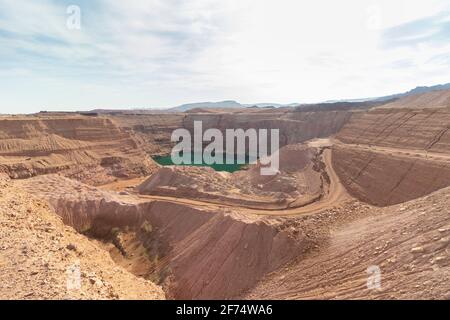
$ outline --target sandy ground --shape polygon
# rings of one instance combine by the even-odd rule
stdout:
[[[30,194],[4,180],[0,180],[0,299],[164,299],[164,294],[161,288],[146,280],[137,277],[115,264],[108,253],[70,227],[64,225],[59,217],[53,212],[45,201],[35,198]]]

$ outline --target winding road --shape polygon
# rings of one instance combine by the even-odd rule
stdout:
[[[341,183],[337,175],[332,166],[332,151],[326,148],[323,153],[323,160],[325,165],[325,169],[330,179],[330,184],[328,190],[322,198],[308,205],[298,207],[282,209],[260,209],[245,207],[238,204],[219,203],[205,200],[196,200],[185,198],[181,198],[169,196],[149,195],[141,195],[135,194],[119,196],[127,201],[134,200],[139,202],[152,201],[162,201],[192,206],[198,208],[203,208],[211,210],[224,209],[231,209],[238,213],[258,215],[281,216],[289,216],[315,213],[330,207],[336,206],[352,198]],[[102,189],[110,190],[113,185],[102,186]]]

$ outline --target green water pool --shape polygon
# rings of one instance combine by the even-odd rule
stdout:
[[[210,167],[216,171],[223,171],[232,173],[233,172],[241,170],[248,165],[249,161],[248,157],[246,157],[246,164],[214,164],[210,165],[205,163],[205,159],[206,158],[202,157],[202,164],[186,164],[186,166]],[[152,157],[154,161],[163,166],[167,166],[174,165],[173,161],[172,163],[171,155],[164,155],[160,156],[156,156]],[[194,153],[190,155],[192,160],[194,157]]]

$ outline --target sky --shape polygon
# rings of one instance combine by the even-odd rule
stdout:
[[[450,82],[450,2],[446,0],[250,0],[136,0],[118,1],[96,0],[0,0],[0,113],[30,113],[42,110],[89,110],[97,108],[137,108],[170,107],[192,102],[234,100],[244,103],[309,103],[329,100],[374,97],[407,91],[419,85],[432,85]]]

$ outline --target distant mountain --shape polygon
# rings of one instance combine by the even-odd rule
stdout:
[[[416,88],[408,92],[410,94],[415,94],[428,92],[432,91],[445,90],[450,89],[450,83],[446,83],[448,84],[437,85],[428,87],[424,86],[420,87],[416,87]]]
[[[271,103],[242,104],[236,101],[232,100],[226,100],[228,101],[214,102],[205,102],[185,104],[173,108],[167,109],[167,111],[176,112],[184,112],[195,109],[204,109],[202,110],[211,109],[219,109],[242,108],[272,108],[291,107],[295,107],[299,105],[298,103],[287,104]]]
[[[436,91],[450,89],[450,83],[432,86],[419,86],[407,92],[379,97],[352,99],[330,100],[321,103],[313,104],[305,104],[293,103],[289,104],[271,103],[266,103],[242,104],[233,100],[218,102],[207,102],[184,104],[180,106],[168,109],[166,111],[177,112],[185,112],[194,109],[202,110],[213,109],[247,108],[273,108],[290,107],[297,108],[297,110],[302,110],[317,109],[324,110],[328,108],[337,109],[355,108],[356,107],[366,108],[376,106],[383,102],[387,103],[400,98],[407,96]],[[376,104],[372,104],[368,102],[376,102]]]
[[[373,100],[382,101],[389,100],[397,98],[401,98],[407,96],[418,94],[425,93],[442,90],[450,89],[450,83],[445,84],[432,86],[420,86],[413,89],[409,91],[404,93],[381,97],[373,99]]]
[[[307,104],[299,105],[293,109],[297,112],[304,112],[327,111],[342,111],[362,109],[368,109],[384,105],[387,103],[396,101],[398,99],[389,99],[391,100],[375,101],[377,100],[367,101],[346,101],[332,102],[328,102],[313,104]]]
[[[163,108],[128,108],[120,110],[97,109],[89,112],[93,113],[104,114],[120,114],[124,113],[139,114],[147,114],[171,112],[184,112],[192,110],[195,112],[209,112],[208,109],[214,109],[221,110],[226,109],[249,108],[274,108],[291,107],[301,111],[314,110],[321,110],[332,109],[341,110],[359,108],[368,108],[377,106],[383,103],[389,103],[401,98],[418,94],[450,89],[450,83],[432,86],[419,86],[407,92],[387,96],[356,99],[352,99],[330,100],[319,103],[302,104],[296,103],[287,104],[273,103],[266,103],[242,104],[233,100],[229,100],[218,102],[205,102],[184,104],[179,106],[167,109]]]
[[[273,103],[256,103],[254,104],[246,104],[242,106],[246,107],[250,107],[269,108],[273,108],[290,107],[295,107],[301,105],[298,103],[285,104]]]
[[[205,102],[195,103],[185,104],[172,108],[171,108],[166,111],[179,112],[184,112],[193,109],[198,109],[196,108],[205,109],[216,109],[221,108],[219,109],[236,108],[244,108],[244,106],[237,102],[232,100],[227,100],[229,101],[213,102]]]
[[[346,99],[328,100],[320,103],[325,104],[344,103],[355,103],[372,101],[377,99],[379,98],[364,98],[360,99]]]
[[[407,92],[385,96],[379,97],[366,98],[356,99],[347,99],[333,100],[329,100],[322,103],[333,103],[352,102],[350,103],[357,102],[380,101],[386,101],[394,99],[398,99],[407,96],[424,93],[432,92],[434,91],[450,89],[450,83],[445,84],[432,86],[420,86]]]

